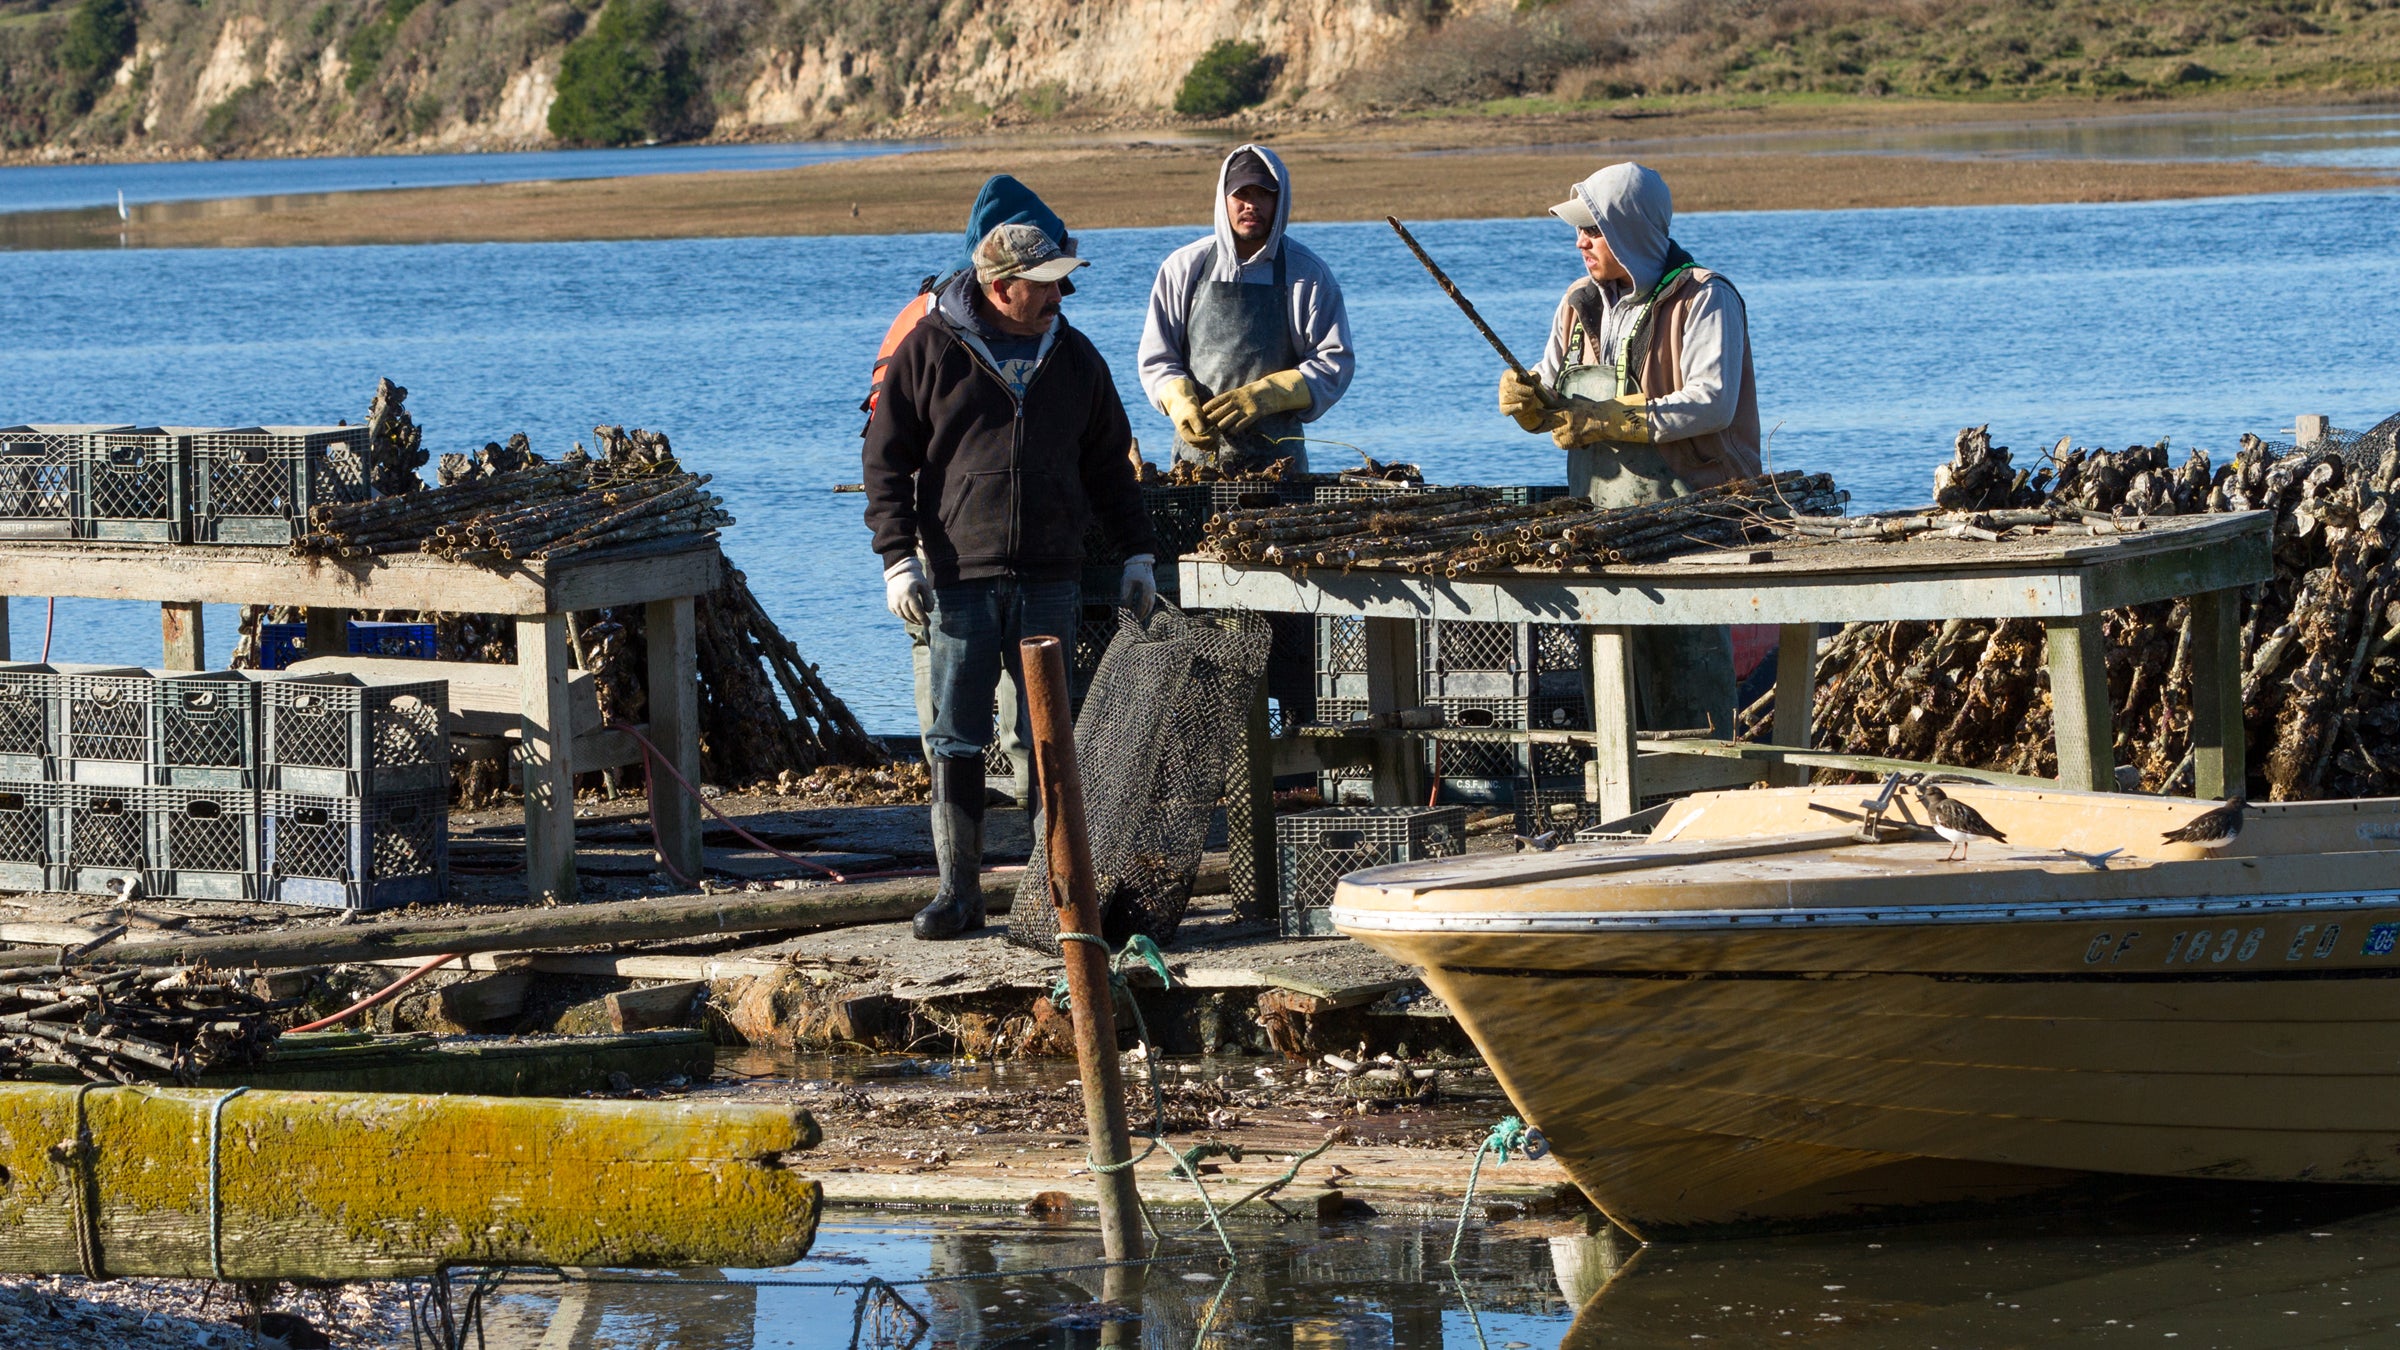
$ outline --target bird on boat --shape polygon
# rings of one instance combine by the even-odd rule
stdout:
[[[1558,846],[1563,834],[1562,830],[1555,829],[1533,836],[1513,835],[1518,851],[1523,851],[1528,848],[1538,851],[1552,851]]]
[[[2007,837],[1970,806],[1952,799],[1939,788],[1931,785],[1922,785],[1915,790],[1927,806],[1936,833],[1953,845],[1952,853],[1946,856],[1946,861],[1964,861],[1967,847],[1973,838],[1982,837],[2005,843]]]
[[[2236,796],[2227,802],[2194,818],[2178,829],[2163,833],[2165,841],[2195,844],[2207,850],[2220,849],[2234,842],[2241,830],[2246,803],[2244,797]]]

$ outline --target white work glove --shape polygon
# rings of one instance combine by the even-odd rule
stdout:
[[[1137,617],[1146,617],[1158,597],[1154,568],[1154,555],[1130,556],[1124,564],[1119,599],[1120,607],[1133,611]]]
[[[905,623],[922,625],[926,623],[931,601],[931,592],[920,559],[910,556],[885,571],[887,609]]]

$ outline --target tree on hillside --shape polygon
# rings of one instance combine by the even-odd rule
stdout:
[[[136,32],[135,20],[128,0],[84,0],[71,12],[56,53],[59,64],[69,78],[69,100],[75,115],[88,110],[106,81],[134,47]]]
[[[664,0],[610,0],[590,29],[564,49],[555,98],[546,118],[550,132],[564,143],[592,145],[622,145],[673,138],[686,131],[700,86],[681,41],[676,15]]]

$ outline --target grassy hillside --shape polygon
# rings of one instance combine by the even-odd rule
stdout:
[[[1397,107],[1583,105],[1691,94],[2009,99],[2039,97],[2158,98],[2187,93],[2254,90],[2338,96],[2400,91],[2400,0],[1711,0],[1524,0],[1512,8],[1483,11],[1442,24],[1401,58],[1356,73],[1342,91],[1352,102]]]
[[[1055,81],[1006,87],[1007,53],[1034,24],[1069,70],[1095,70],[1113,57],[1074,46],[1087,38],[1073,0],[0,0],[0,153],[278,153],[672,140],[760,127],[780,136],[967,127],[999,108],[1014,122],[1088,112],[1173,121],[1177,83],[1111,105],[1066,95]],[[1324,34],[1272,33],[1258,63],[1277,107],[1515,111],[1698,99],[2089,98],[2108,101],[2258,90],[2296,98],[2400,94],[2400,0],[1357,0],[1408,37],[1363,50],[1365,64],[1282,78],[1274,42],[1306,44]],[[758,104],[776,72],[810,83],[808,97]]]

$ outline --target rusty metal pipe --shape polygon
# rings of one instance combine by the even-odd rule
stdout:
[[[1051,900],[1058,909],[1058,932],[1099,935],[1101,923],[1069,706],[1069,683],[1063,646],[1057,637],[1023,639],[1020,652],[1044,813]],[[1108,954],[1099,942],[1060,941],[1072,1005],[1071,1020],[1079,1064],[1091,1158],[1098,1164],[1122,1163],[1132,1157],[1118,1054]],[[1112,1261],[1137,1257],[1141,1230],[1138,1195],[1131,1167],[1095,1172],[1105,1258]]]

